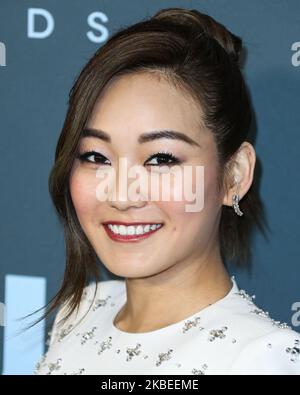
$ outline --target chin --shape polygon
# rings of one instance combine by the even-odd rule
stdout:
[[[132,262],[127,264],[120,262],[120,264],[103,264],[111,273],[117,276],[123,277],[126,278],[140,278],[149,277],[154,275],[158,272],[157,271],[153,272],[153,267],[147,270],[145,267],[145,263],[139,262],[134,263]]]

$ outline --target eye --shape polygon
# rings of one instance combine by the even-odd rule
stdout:
[[[158,153],[151,155],[147,162],[150,160],[151,160],[155,159],[157,163],[150,164],[148,163],[150,166],[171,165],[180,164],[181,162],[180,160],[171,153],[167,152],[158,152]]]
[[[78,155],[78,159],[79,158],[81,162],[86,162],[96,164],[110,164],[108,163],[104,163],[105,161],[109,161],[108,160],[106,157],[99,153],[94,151],[88,151],[86,152]]]

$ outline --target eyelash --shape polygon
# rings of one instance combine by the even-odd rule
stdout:
[[[168,160],[172,160],[172,163],[162,163],[161,165],[166,165],[168,166],[182,163],[179,159],[170,152],[164,151],[160,151],[152,155],[146,160],[149,161],[154,158],[157,157],[163,158]],[[93,151],[88,151],[86,152],[78,155],[78,159],[82,162],[83,162],[95,164],[98,162],[94,162],[88,159],[88,157],[93,155],[96,156],[96,155],[107,160],[107,158],[101,154],[97,152]],[[159,165],[161,164],[153,164],[149,166],[161,166]]]

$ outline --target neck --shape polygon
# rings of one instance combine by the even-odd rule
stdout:
[[[156,275],[144,278],[127,278],[126,283],[127,301],[114,319],[114,324],[120,329],[129,332],[146,332],[156,330],[183,320],[226,296],[232,288],[232,282],[219,254],[219,250],[217,247],[213,254],[207,259],[203,258],[194,260],[189,262],[182,262],[174,265],[170,268]]]

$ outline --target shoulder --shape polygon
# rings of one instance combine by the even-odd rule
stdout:
[[[90,301],[94,299],[102,299],[106,297],[113,298],[117,297],[125,291],[126,286],[124,280],[104,280],[102,281],[89,283],[84,289],[82,297],[82,301]]]
[[[290,329],[280,329],[278,328],[259,337],[253,338],[245,344],[240,353],[235,360],[230,370],[230,374],[236,375],[237,374],[242,375],[246,374],[261,375],[300,375],[300,334]]]
[[[54,342],[59,341],[64,337],[68,335],[69,332],[83,320],[87,321],[93,316],[100,306],[105,310],[110,304],[115,302],[121,295],[123,295],[126,289],[125,281],[119,280],[104,280],[106,281],[92,282],[85,286],[79,305],[67,319],[67,316],[70,305],[70,299],[68,300],[58,309],[51,332],[49,333],[50,337],[48,341],[50,347]]]
[[[250,297],[243,289],[233,293],[224,307],[227,311],[228,323],[240,344],[239,353],[236,355],[230,370],[230,374],[289,374],[300,374],[300,334],[292,330],[286,323],[282,323],[272,318],[269,313],[258,307],[253,301],[254,297]]]
[[[88,325],[91,319],[98,320],[98,316],[95,316],[101,306],[101,313],[105,314],[105,312],[118,298],[123,296],[126,291],[125,281],[119,280],[105,280],[107,281],[92,282],[85,286],[78,308],[76,308],[68,318],[66,318],[70,307],[70,299],[69,299],[59,307],[52,326],[52,330],[48,334],[47,345],[49,346],[46,352],[36,364],[35,374],[40,374],[41,369],[45,366],[45,362],[51,352],[55,354],[56,347],[60,347],[64,341],[69,339],[69,344],[72,344],[73,336],[75,336],[73,329],[74,329],[80,325]]]
[[[110,301],[117,298],[124,293],[126,286],[125,281],[117,280],[105,280],[103,281],[95,282],[91,282],[84,288],[80,302],[77,309],[76,308],[76,313],[72,314],[70,319],[79,318],[87,307],[89,307],[94,303],[102,303],[102,305],[106,305]],[[63,318],[68,309],[69,301],[66,301],[63,306],[62,305],[57,314],[57,318]]]

